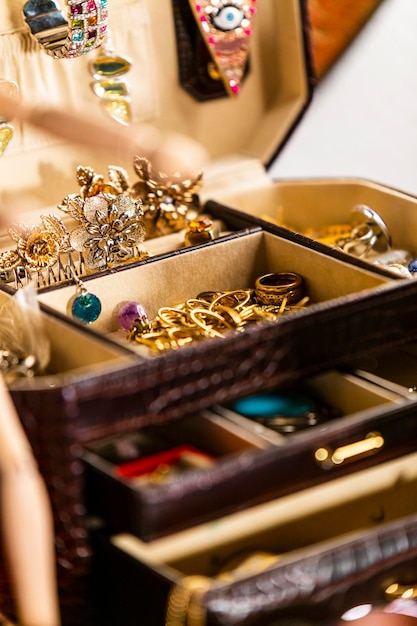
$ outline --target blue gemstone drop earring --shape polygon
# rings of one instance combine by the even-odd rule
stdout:
[[[100,299],[95,295],[89,292],[82,281],[78,277],[74,276],[77,287],[76,294],[68,301],[67,310],[72,316],[76,320],[84,324],[90,324],[96,321],[100,316],[102,307]]]

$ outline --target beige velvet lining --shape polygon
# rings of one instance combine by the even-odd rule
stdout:
[[[298,0],[270,0],[259,4],[251,50],[251,70],[238,98],[227,98],[199,104],[179,86],[171,0],[109,0],[110,27],[116,51],[133,59],[134,66],[128,77],[132,87],[134,120],[132,133],[137,122],[150,121],[164,131],[179,131],[194,138],[205,145],[214,164],[224,158],[239,161],[247,158],[264,163],[271,158],[300,114],[308,96],[308,88],[301,18]],[[18,81],[24,101],[76,111],[80,115],[104,115],[89,85],[90,79],[87,67],[93,53],[77,59],[58,61],[48,57],[32,40],[22,25],[20,14],[13,9],[13,19],[9,18],[0,37],[0,77]],[[74,191],[75,167],[79,164],[88,164],[102,171],[110,163],[104,163],[99,154],[78,150],[17,124],[16,135],[0,161],[0,197],[17,205],[41,208],[59,203],[66,194]],[[6,15],[8,5],[1,0],[2,14]],[[114,163],[123,166],[132,171],[132,163]]]
[[[293,271],[300,273],[305,279],[306,291],[312,304],[335,300],[340,297],[363,290],[374,288],[389,281],[366,271],[348,265],[299,245],[264,232],[258,232],[203,248],[189,250],[183,254],[148,263],[84,281],[87,289],[99,297],[102,303],[102,313],[92,327],[106,334],[112,333],[125,344],[124,334],[117,331],[117,311],[121,303],[128,301],[138,301],[144,306],[150,317],[154,317],[161,306],[174,306],[207,290],[229,290],[253,287],[257,276],[270,272]],[[66,313],[68,303],[75,292],[74,284],[39,294],[39,300],[62,313]]]

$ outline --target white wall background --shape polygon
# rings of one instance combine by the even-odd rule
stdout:
[[[300,124],[270,169],[272,179],[351,176],[365,178],[417,195],[417,0],[384,0],[345,52],[317,87],[311,104]]]

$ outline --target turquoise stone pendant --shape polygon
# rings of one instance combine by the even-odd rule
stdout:
[[[84,324],[90,324],[96,321],[100,315],[102,307],[101,302],[98,297],[91,293],[85,291],[74,298],[71,304],[71,313],[74,318]]]

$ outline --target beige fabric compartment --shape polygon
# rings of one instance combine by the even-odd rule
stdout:
[[[10,383],[9,387],[14,390],[18,389],[23,390],[63,385],[77,381],[89,376],[95,377],[110,371],[115,370],[132,363],[135,357],[117,345],[105,342],[98,336],[92,333],[84,333],[74,325],[70,325],[58,318],[43,313],[43,326],[46,336],[50,343],[51,357],[45,374],[30,378],[19,378]],[[10,296],[0,290],[0,306],[6,304]]]
[[[229,290],[253,287],[257,276],[270,272],[291,271],[300,273],[304,278],[311,304],[334,300],[340,297],[363,290],[369,290],[390,281],[365,270],[356,268],[266,232],[257,232],[197,249],[193,249],[181,254],[139,265],[85,281],[87,289],[99,297],[102,303],[102,314],[92,327],[100,332],[107,333],[117,331],[116,309],[122,302],[133,300],[140,302],[145,308],[150,318],[154,317],[161,306],[173,306],[208,290]],[[62,313],[66,313],[68,302],[75,293],[75,286],[72,285],[39,294],[39,300]],[[118,333],[114,337],[124,337]]]
[[[353,205],[363,204],[367,205],[377,212],[385,222],[391,234],[393,247],[410,251],[413,256],[417,256],[417,199],[398,190],[393,189],[376,182],[358,179],[298,179],[273,183],[266,177],[263,181],[261,175],[250,188],[242,188],[238,185],[207,188],[204,191],[206,197],[219,198],[227,205],[258,217],[269,218],[297,232],[303,232],[310,227],[316,228],[320,226],[349,223]]]

